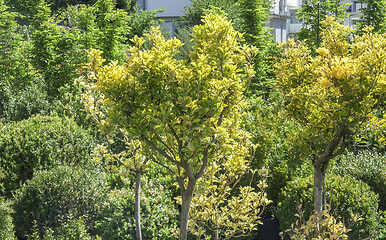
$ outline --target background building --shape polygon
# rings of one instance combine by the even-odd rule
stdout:
[[[281,42],[286,41],[289,37],[293,37],[298,32],[299,32],[302,26],[302,22],[297,17],[297,11],[301,6],[304,0],[275,0],[273,6],[269,20],[267,24],[267,28],[270,28],[276,42]],[[179,20],[180,17],[184,15],[184,7],[191,4],[191,0],[138,0],[138,2],[140,9],[147,10],[163,9],[165,11],[157,13],[157,17],[165,20],[161,27],[173,34],[176,28],[175,22]],[[347,11],[349,15],[346,21],[346,25],[353,27],[359,21],[361,14],[359,11],[360,8],[366,7],[366,5],[357,1],[349,0],[345,0],[344,3],[351,3],[351,6],[347,7]]]
[[[180,17],[184,15],[183,11],[185,6],[187,6],[191,4],[191,0],[140,0],[138,1],[139,5],[139,8],[143,10],[151,10],[162,9],[165,11],[157,13],[157,17],[162,19],[165,21],[162,25],[163,28],[173,34],[175,31],[176,25],[175,27],[175,22],[179,20]]]

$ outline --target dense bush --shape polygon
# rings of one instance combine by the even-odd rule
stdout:
[[[266,213],[270,215],[274,209],[278,202],[278,197],[282,189],[286,184],[286,182],[291,180],[293,173],[298,174],[297,168],[297,164],[300,164],[299,149],[291,147],[294,141],[291,138],[298,129],[294,123],[283,117],[278,117],[281,113],[281,105],[279,100],[277,103],[265,101],[260,97],[249,98],[249,107],[246,112],[244,121],[246,130],[251,134],[253,143],[257,146],[253,155],[252,168],[257,169],[263,168],[268,169],[268,176],[267,180],[268,186],[267,190],[268,198],[274,202],[268,206]],[[249,175],[244,178],[249,182]]]
[[[4,172],[4,177],[2,180],[2,186],[1,193],[9,197],[12,190],[18,189],[23,182],[33,176],[33,172],[38,169],[46,169],[55,164],[66,163],[85,165],[88,161],[90,152],[94,147],[94,141],[88,132],[79,127],[70,119],[51,116],[36,116],[29,119],[4,125],[0,129],[0,163]]]
[[[50,228],[54,234],[60,233],[60,229],[66,224],[71,223],[72,219],[83,219],[86,229],[90,229],[93,225],[99,211],[101,203],[105,202],[105,198],[108,187],[105,175],[97,171],[81,167],[71,166],[57,166],[50,170],[44,170],[35,172],[34,177],[26,182],[23,186],[15,195],[14,203],[13,207],[15,211],[14,216],[16,235],[19,239],[26,239],[26,236],[31,235],[36,228],[41,238]]]
[[[173,203],[170,190],[165,187],[166,184],[158,178],[149,179],[144,177],[142,181],[141,202],[141,219],[143,239],[173,239],[172,230],[177,228],[177,212],[175,204]],[[111,191],[107,200],[100,212],[99,218],[95,225],[95,232],[103,239],[109,239],[113,240],[124,239],[136,239],[134,212],[134,187],[126,187]]]
[[[370,190],[368,185],[360,181],[353,179],[349,176],[342,177],[337,175],[326,175],[326,188],[327,198],[331,201],[330,205],[332,210],[336,216],[341,216],[346,221],[350,221],[352,213],[363,219],[352,227],[353,231],[349,233],[349,239],[363,239],[367,237],[373,237],[376,232],[379,219],[378,210],[378,198],[376,194]],[[310,176],[306,178],[296,178],[292,181],[288,183],[281,193],[281,199],[277,211],[277,215],[280,220],[281,227],[283,230],[291,228],[291,224],[295,224],[296,220],[295,215],[298,203],[302,204],[302,208],[305,212],[305,218],[308,219],[313,209],[313,178]]]
[[[7,89],[6,94],[7,101],[5,102],[3,110],[3,116],[5,121],[18,121],[23,120],[28,118],[34,114],[44,113],[49,111],[50,106],[47,100],[47,95],[44,88],[44,83],[42,78],[36,78],[35,81],[20,89],[15,88],[11,89]]]
[[[11,215],[13,211],[10,205],[10,201],[9,200],[5,200],[2,198],[0,198],[0,239],[5,240],[13,240],[14,238],[13,224]]]
[[[372,190],[378,194],[380,199],[379,206],[381,210],[386,210],[386,155],[382,155],[375,152],[365,151],[357,154],[351,153],[341,156],[337,163],[333,166],[332,170],[333,172],[343,176],[349,175],[368,184]]]
[[[32,234],[28,236],[28,240],[89,240],[93,239],[87,231],[86,227],[82,219],[75,219],[71,214],[68,219],[60,226],[54,230],[51,228],[46,229],[43,237],[40,237],[39,230],[35,223]]]

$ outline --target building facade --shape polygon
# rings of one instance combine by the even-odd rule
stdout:
[[[270,17],[266,27],[270,28],[276,42],[284,42],[290,37],[294,37],[295,34],[300,31],[303,22],[297,18],[297,12],[304,0],[274,0],[274,2]],[[139,8],[143,10],[149,10],[162,9],[165,11],[157,13],[157,17],[164,20],[162,27],[173,35],[176,29],[175,22],[179,20],[180,17],[184,15],[184,7],[191,4],[191,0],[138,0]],[[358,22],[361,16],[359,9],[366,7],[366,5],[357,1],[351,0],[346,0],[342,2],[352,4],[346,8],[349,14],[345,24],[352,27]]]
[[[164,29],[172,34],[175,32],[176,27],[175,22],[178,21],[180,17],[184,15],[183,11],[185,6],[189,6],[191,4],[190,0],[138,0],[139,9],[146,10],[152,10],[163,9],[162,12],[157,13],[157,17],[164,20],[162,26]]]

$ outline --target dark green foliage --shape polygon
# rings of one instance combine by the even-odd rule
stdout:
[[[373,191],[379,195],[379,206],[381,210],[386,210],[386,156],[375,152],[365,151],[356,154],[352,153],[349,153],[340,157],[336,164],[332,167],[331,171],[342,176],[350,176],[365,183],[369,185],[372,191]]]
[[[66,227],[66,224],[81,224],[73,219],[81,219],[84,223],[86,229],[91,229],[99,211],[101,203],[105,202],[107,187],[105,175],[98,171],[78,166],[69,166],[63,165],[57,166],[49,170],[37,171],[32,179],[27,181],[23,186],[15,195],[13,207],[15,211],[14,215],[16,235],[19,239],[23,239],[37,231],[41,237],[46,234],[50,228],[55,236],[59,234],[63,236],[63,231],[70,235],[69,229],[80,231],[84,231],[80,225],[80,228],[70,226]]]
[[[79,66],[86,61],[86,54],[84,51],[85,47],[81,39],[81,35],[74,29],[58,25],[48,6],[42,3],[36,6],[36,12],[31,19],[31,24],[33,27],[31,38],[33,46],[32,51],[32,58],[35,68],[43,75],[45,82],[45,88],[49,98],[54,99],[58,97],[58,89],[67,84],[72,84],[74,80],[78,76],[76,69],[81,67]]]
[[[349,4],[343,4],[343,1],[339,0],[326,0],[322,1],[318,0],[309,0],[304,2],[301,7],[297,14],[299,19],[303,21],[303,25],[299,33],[296,34],[296,38],[300,40],[306,40],[309,46],[313,51],[317,49],[320,45],[322,40],[321,37],[321,22],[324,21],[326,16],[334,16],[337,21],[343,22],[348,15],[346,11],[346,6]]]
[[[175,204],[172,200],[171,191],[167,189],[170,185],[164,181],[164,177],[157,175],[158,177],[151,178],[143,176],[142,180],[141,203],[141,218],[143,239],[173,239],[172,230],[177,228],[177,210]],[[134,207],[134,182],[133,186],[129,188],[125,187],[111,191],[108,199],[101,209],[99,217],[95,225],[95,232],[103,239],[109,239],[113,240],[124,239],[135,239],[136,234],[135,230]]]
[[[44,2],[48,4],[53,12],[58,12],[56,11],[62,10],[70,6],[82,4],[85,5],[91,5],[95,4],[98,0],[6,0],[4,1],[16,11],[21,13],[27,16],[33,16],[33,7],[42,2]],[[116,8],[122,9],[128,12],[133,12],[136,5],[136,0],[115,0],[114,3]]]
[[[359,24],[359,31],[363,31],[363,29],[367,26],[372,26],[374,32],[385,32],[386,30],[386,1],[384,0],[360,0],[357,2],[360,2],[366,4],[364,8],[358,9],[364,14],[361,16],[361,20]]]
[[[60,99],[59,89],[65,87],[71,92],[75,91],[73,84],[75,78],[79,77],[79,70],[86,61],[87,56],[86,49],[95,48],[103,51],[104,57],[110,61],[125,59],[126,55],[125,51],[131,39],[135,34],[142,35],[153,25],[159,22],[155,20],[155,11],[146,11],[129,13],[124,10],[116,8],[116,0],[100,0],[91,5],[82,5],[70,6],[57,14],[52,12],[50,4],[43,0],[30,0],[26,7],[28,11],[27,18],[30,24],[28,28],[28,44],[24,44],[21,36],[14,30],[20,27],[13,18],[18,14],[10,13],[5,6],[0,9],[3,13],[7,32],[4,36],[8,43],[3,47],[4,57],[11,52],[11,57],[3,58],[4,67],[0,67],[0,73],[14,76],[15,80],[22,79],[23,85],[33,80],[26,79],[25,75],[34,73],[33,79],[40,76],[35,76],[37,71],[44,78],[44,89],[50,102]],[[6,96],[1,90],[5,88],[13,90],[13,82],[5,82],[0,89],[0,98],[4,98],[6,103]],[[126,1],[120,1],[120,5],[131,5]],[[20,46],[30,46],[27,50]],[[36,71],[31,71],[32,66]]]
[[[252,162],[252,169],[258,169],[263,168],[268,169],[268,176],[267,180],[268,186],[267,190],[268,198],[274,202],[268,206],[268,212],[272,213],[272,208],[276,206],[278,202],[278,196],[281,190],[293,176],[296,171],[297,165],[302,160],[297,148],[293,148],[293,139],[291,138],[297,130],[297,126],[287,118],[282,117],[283,113],[281,109],[281,104],[279,99],[270,102],[264,101],[261,97],[251,98],[249,100],[249,105],[244,120],[245,124],[244,128],[251,134],[253,143],[257,145],[254,154],[254,158]],[[244,178],[248,179],[248,175]],[[257,184],[258,181],[253,182]]]
[[[4,171],[4,179],[2,179],[3,186],[0,193],[10,196],[12,190],[18,189],[24,181],[31,178],[35,170],[40,169],[46,169],[56,164],[61,164],[65,163],[74,164],[86,165],[89,159],[89,155],[94,146],[94,141],[88,132],[79,127],[70,119],[62,118],[52,116],[36,116],[29,119],[18,122],[8,124],[0,128],[0,163]]]
[[[236,5],[237,1],[227,0],[192,0],[190,6],[186,6],[184,11],[185,15],[185,16],[182,17],[181,26],[193,26],[202,24],[202,18],[205,14],[205,10],[207,10],[211,8],[211,7],[215,7],[221,9],[227,13],[228,17],[229,17],[233,20],[232,18],[237,10],[236,9]]]
[[[10,201],[8,200],[4,200],[4,199],[0,197],[0,239],[5,240],[13,240],[14,238],[14,232],[13,228],[14,226],[12,221],[13,221],[11,214],[13,213],[13,211],[10,205],[11,205]]]
[[[260,48],[265,48],[267,43],[272,41],[267,29],[264,27],[270,14],[270,9],[272,6],[272,1],[268,0],[239,0],[235,1],[229,0],[193,0],[190,6],[185,7],[185,16],[182,17],[181,26],[193,26],[202,24],[202,18],[207,10],[214,7],[223,10],[228,18],[232,20],[235,29],[240,32],[245,33],[244,37],[247,43],[252,44]]]
[[[363,219],[352,227],[353,231],[349,233],[349,239],[362,239],[376,236],[379,218],[378,209],[378,198],[376,194],[370,190],[368,185],[360,181],[354,179],[349,176],[326,175],[326,187],[327,199],[332,202],[327,202],[331,207],[333,215],[342,217],[345,222],[349,222],[351,218],[350,214],[356,214]],[[305,217],[307,220],[313,209],[313,181],[312,176],[305,178],[296,178],[285,187],[281,194],[281,199],[277,211],[277,216],[280,220],[280,223],[283,230],[291,228],[291,224],[295,224],[297,218],[294,216],[298,204],[302,204],[302,208],[305,213]]]
[[[39,230],[35,220],[34,225],[32,232],[33,233],[28,236],[28,240],[89,240],[93,239],[87,231],[84,221],[80,218],[76,219],[70,214],[67,220],[60,226],[55,229],[55,231],[51,228],[46,229],[45,233],[44,233],[43,237],[40,237]]]
[[[3,112],[3,117],[5,121],[18,121],[22,120],[27,119],[32,115],[47,112],[52,108],[49,103],[47,99],[47,95],[44,88],[44,82],[42,78],[36,78],[34,82],[32,82],[20,89],[13,88],[13,90],[7,89],[6,93],[7,99]]]
[[[9,105],[13,98],[17,98],[21,90],[31,86],[31,83],[35,77],[32,66],[29,61],[29,50],[31,45],[28,41],[29,39],[26,33],[26,28],[18,25],[15,19],[17,14],[10,12],[8,7],[1,0],[0,3],[0,76],[0,118],[4,117],[5,111],[15,111]]]

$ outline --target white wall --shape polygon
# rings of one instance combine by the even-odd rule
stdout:
[[[183,12],[181,11],[185,8],[184,7],[191,4],[191,0],[144,0],[145,9],[147,10],[151,10],[164,8],[163,12],[157,14],[158,17],[176,17],[183,16]]]

